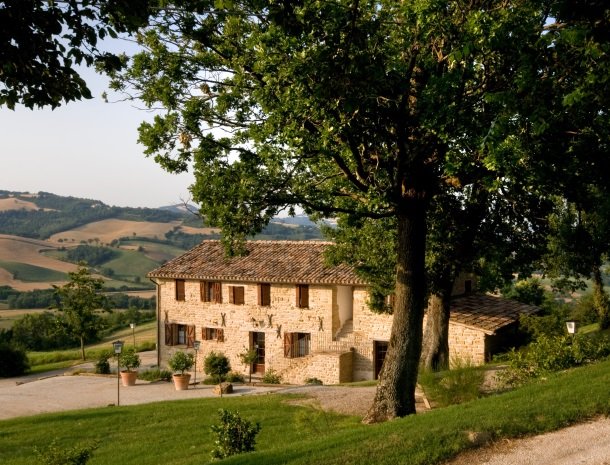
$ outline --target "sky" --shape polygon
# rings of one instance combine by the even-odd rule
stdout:
[[[100,200],[108,205],[138,207],[158,207],[180,203],[190,199],[188,189],[193,180],[191,173],[176,175],[165,172],[154,161],[143,154],[143,146],[137,143],[137,128],[142,120],[153,118],[150,114],[128,102],[105,103],[100,95],[107,89],[107,79],[86,69],[82,74],[93,94],[94,99],[68,103],[54,110],[18,108],[14,111],[0,106],[0,190],[4,190],[34,193],[43,191],[65,196],[71,196]]]

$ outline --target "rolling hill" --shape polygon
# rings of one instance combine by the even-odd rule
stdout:
[[[156,209],[113,207],[96,200],[60,196],[46,192],[35,193],[13,192],[0,190],[0,286],[9,286],[18,291],[43,289],[66,282],[68,272],[76,270],[79,260],[84,260],[104,279],[108,288],[136,290],[151,289],[153,284],[144,278],[147,272],[197,244],[202,240],[221,237],[218,229],[202,226],[202,220],[180,205]],[[280,219],[270,224],[256,239],[279,239],[306,240],[321,238],[320,230],[312,223],[300,218],[298,225]]]

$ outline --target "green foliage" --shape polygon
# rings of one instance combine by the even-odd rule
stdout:
[[[212,457],[216,459],[222,459],[237,454],[254,451],[256,442],[256,436],[262,428],[259,423],[254,424],[248,420],[242,418],[239,413],[224,409],[219,409],[220,424],[211,426],[212,432],[216,435],[215,446],[212,452]]]
[[[225,376],[231,369],[229,359],[223,354],[212,351],[204,358],[204,372],[209,375],[219,383],[223,381]]]
[[[230,371],[226,376],[225,381],[232,383],[242,383],[246,380],[245,379],[244,375],[238,372],[232,371]]]
[[[79,245],[75,248],[68,249],[66,253],[66,258],[73,263],[85,262],[90,266],[98,266],[115,258],[120,254],[112,248],[101,246]]]
[[[323,385],[323,382],[317,378],[313,377],[314,378],[309,378],[305,379],[305,384],[314,385]]]
[[[172,373],[167,370],[161,370],[158,368],[150,369],[142,371],[139,371],[138,375],[138,379],[145,380],[151,382],[162,380],[165,381],[170,381],[172,378]]]
[[[95,364],[95,374],[110,374],[111,372],[110,366],[109,359],[113,357],[113,352],[108,350],[101,353],[97,360]]]
[[[505,355],[508,363],[508,368],[498,374],[498,379],[507,385],[514,386],[522,384],[528,380],[546,375],[552,372],[586,364],[608,357],[610,353],[610,340],[604,337],[592,337],[588,335],[580,335],[573,336],[556,336],[552,337],[544,335],[539,336],[537,340],[521,350],[517,351],[513,350]]]
[[[280,374],[274,369],[270,368],[266,370],[261,379],[261,382],[265,384],[281,384],[282,378]]]
[[[485,372],[481,367],[477,367],[468,362],[459,361],[455,361],[450,370],[439,372],[435,372],[428,370],[421,372],[419,376],[419,380],[427,397],[437,406],[443,407],[471,401],[481,397],[482,394],[481,389],[484,379]]]
[[[84,346],[85,340],[97,338],[102,327],[100,318],[96,311],[104,307],[107,302],[101,292],[103,285],[103,279],[92,277],[89,269],[85,266],[79,266],[77,271],[69,273],[70,281],[65,285],[60,287],[54,286],[56,295],[59,301],[57,308],[63,315],[61,321],[69,334],[79,338],[83,361],[85,357]]]
[[[518,281],[502,291],[503,297],[524,303],[537,306],[541,305],[545,299],[545,290],[542,285],[541,281],[537,278],[530,278]]]
[[[42,312],[44,313],[27,314],[15,321],[12,327],[13,332],[12,341],[28,350],[41,351],[59,349],[73,347],[78,345],[78,339],[69,333],[61,320],[62,315],[57,315],[50,312]]]
[[[598,321],[598,315],[593,300],[593,293],[585,293],[576,301],[571,314],[571,318],[577,321],[579,325],[587,325]]]
[[[83,465],[87,463],[92,456],[94,451],[99,447],[99,443],[95,442],[89,444],[73,446],[74,447],[63,447],[59,446],[57,440],[53,440],[46,448],[42,450],[35,448],[39,463],[46,465]]]
[[[120,358],[121,366],[125,367],[128,371],[132,371],[140,366],[141,360],[134,347],[126,347],[121,354]]]
[[[12,377],[24,374],[29,368],[28,358],[24,350],[19,348],[13,347],[6,343],[2,342],[0,345],[0,377]]]
[[[173,372],[178,373],[178,372],[183,375],[185,371],[190,370],[194,364],[194,354],[178,350],[170,357],[168,361],[168,365]]]

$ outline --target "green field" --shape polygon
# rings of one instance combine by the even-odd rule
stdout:
[[[218,463],[237,464],[351,465],[356,464],[395,465],[428,465],[439,464],[473,446],[467,436],[472,432],[486,433],[495,441],[554,430],[610,412],[608,389],[610,382],[610,361],[565,371],[519,389],[459,405],[440,409],[378,425],[362,425],[356,417],[335,415],[306,405],[296,406],[288,403],[294,396],[276,394],[261,396],[226,398],[213,398],[157,403],[137,406],[100,408],[0,421],[0,463],[11,465],[36,463],[33,447],[45,448],[54,438],[64,447],[99,440],[99,446],[89,464],[154,465],[161,463],[172,465],[191,465],[209,463],[215,438],[210,430],[211,425],[217,423],[216,409],[225,408],[238,411],[246,419],[260,422],[262,429],[257,438],[256,452],[235,456]]]
[[[14,278],[25,282],[46,282],[65,281],[68,279],[67,274],[62,272],[24,263],[8,261],[0,261],[0,267],[5,269],[12,274]]]
[[[128,244],[143,248],[143,254],[150,259],[159,264],[172,259],[184,253],[185,251],[178,247],[171,245],[145,241],[133,240],[135,241],[129,241]]]

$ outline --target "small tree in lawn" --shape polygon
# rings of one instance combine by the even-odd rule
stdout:
[[[206,357],[204,361],[204,372],[212,377],[219,383],[223,381],[226,374],[231,370],[230,363],[228,359],[225,355],[221,353],[217,353],[212,351]]]
[[[102,327],[102,322],[96,310],[104,308],[107,301],[101,293],[104,281],[100,278],[94,278],[85,263],[80,263],[77,271],[68,273],[69,281],[66,285],[60,287],[54,286],[57,303],[56,308],[64,314],[61,321],[68,333],[79,339],[82,359],[85,360],[85,354],[84,345],[86,340],[96,338]]]
[[[212,425],[211,429],[217,436],[215,443],[215,447],[212,453],[213,458],[218,459],[222,459],[240,453],[254,451],[255,447],[255,438],[261,428],[258,422],[254,424],[248,420],[241,418],[238,412],[234,412],[229,410],[220,409],[219,414],[221,422],[219,425]]]
[[[244,348],[244,352],[240,353],[239,356],[243,364],[248,366],[249,379],[249,383],[251,383],[252,364],[257,360],[258,354],[256,349],[250,349],[248,350]]]

